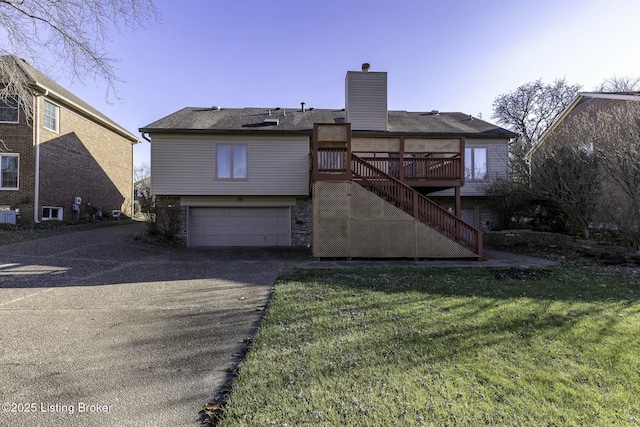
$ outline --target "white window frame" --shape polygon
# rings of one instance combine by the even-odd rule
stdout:
[[[216,173],[216,179],[229,181],[248,180],[248,160],[249,152],[247,144],[228,144],[225,143],[216,145],[216,157],[215,161]],[[244,175],[235,176],[235,170],[236,160],[234,156],[234,150],[237,148],[244,148]],[[227,167],[229,172],[229,176],[220,176],[221,169],[220,166],[221,157],[220,153],[222,148],[229,148],[229,157]]]
[[[477,181],[487,180],[489,176],[489,158],[488,160],[489,152],[488,147],[481,147],[469,146],[465,148],[465,160],[464,171],[466,180]],[[475,150],[484,150],[485,154],[484,173],[484,177],[476,177],[476,155]],[[470,162],[471,168],[467,168],[467,162]]]
[[[53,221],[57,220],[62,221],[63,219],[63,208],[61,207],[49,206],[42,206],[42,221]],[[45,209],[49,209],[49,215],[45,217]],[[57,212],[57,214],[54,218],[52,215],[55,209]]]
[[[60,106],[46,99],[44,99],[43,113],[44,115],[43,123],[43,127],[54,132],[59,133],[60,125]],[[54,108],[54,116],[48,115],[47,112],[47,106],[49,105]],[[54,120],[54,127],[49,127],[47,124],[47,119]]]
[[[20,182],[19,183],[20,177],[20,155],[16,153],[0,153],[0,190],[18,190]],[[16,157],[18,160],[17,176],[16,181],[16,186],[14,187],[5,186],[3,180],[1,167],[2,163],[2,157]]]
[[[11,124],[18,124],[20,120],[20,113],[19,108],[18,97],[14,95],[7,96],[7,99],[13,99],[17,106],[13,107],[7,104],[6,101],[0,100],[0,110],[16,110],[16,117],[15,121],[9,120],[2,120],[2,114],[0,114],[0,123]]]

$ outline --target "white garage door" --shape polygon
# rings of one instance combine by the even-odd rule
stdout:
[[[290,246],[290,211],[289,207],[274,208],[189,208],[189,246]]]

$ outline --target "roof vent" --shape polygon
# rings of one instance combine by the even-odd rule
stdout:
[[[266,118],[265,120],[264,118],[264,123],[270,125],[276,125],[276,127],[279,123],[279,119],[277,118]]]
[[[439,110],[431,110],[430,114],[433,115],[438,115],[440,114]]]
[[[301,102],[301,111],[304,112],[305,110],[305,102]]]
[[[220,111],[222,107],[220,106],[214,106],[213,109],[217,111]]]

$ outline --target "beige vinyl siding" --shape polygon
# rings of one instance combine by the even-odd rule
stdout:
[[[296,196],[244,196],[240,197],[234,196],[184,196],[180,198],[180,206],[197,207],[290,207],[296,205]]]
[[[161,195],[309,195],[309,137],[275,136],[252,136],[174,135],[152,134],[151,159],[152,193]],[[216,144],[245,144],[247,148],[247,179],[237,180],[226,180],[216,179]]]
[[[465,148],[487,148],[487,180],[474,180],[466,179],[465,184],[461,189],[461,196],[484,196],[484,188],[489,181],[496,177],[508,177],[508,143],[503,140],[497,140],[467,139],[465,143]],[[454,190],[450,189],[429,194],[435,197],[444,196],[454,196]]]
[[[388,127],[387,102],[387,72],[348,72],[346,78],[346,120],[352,124],[352,130],[375,130],[386,131]]]

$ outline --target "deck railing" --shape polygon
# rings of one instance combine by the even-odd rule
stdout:
[[[376,168],[401,181],[428,181],[434,183],[438,181],[460,181],[463,177],[460,157],[426,157],[406,158],[402,159],[395,157],[379,157],[359,156],[359,158],[369,163]]]
[[[368,161],[352,153],[351,160],[353,179],[361,185],[412,216],[448,238],[457,242],[482,257],[482,232],[466,223],[448,211],[391,175],[377,168]]]

